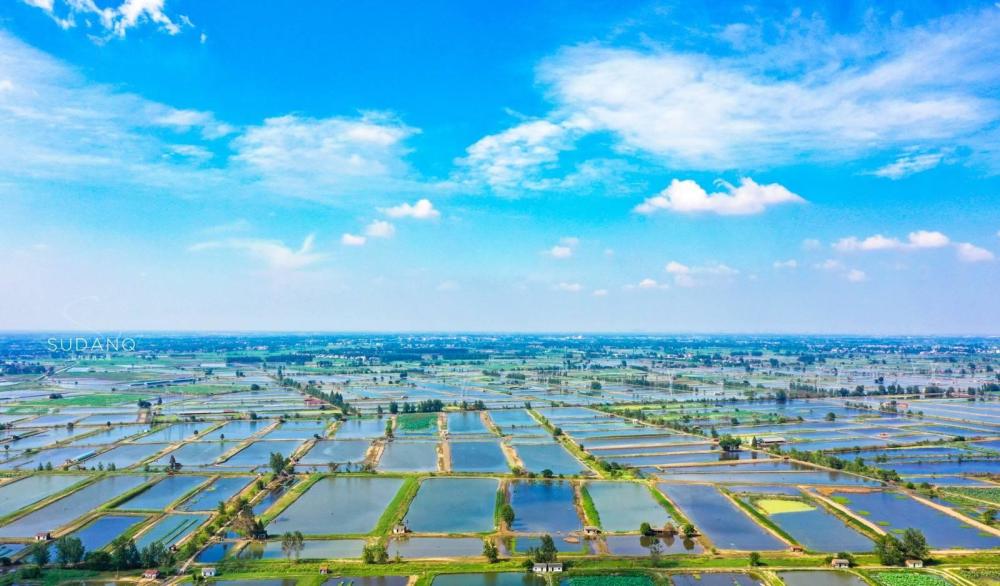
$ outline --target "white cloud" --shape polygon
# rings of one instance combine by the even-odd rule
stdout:
[[[52,0],[24,0],[27,4],[41,9],[63,29],[74,28],[77,24],[77,17],[83,18],[88,27],[93,23],[100,25],[107,34],[103,37],[94,37],[98,42],[113,37],[124,38],[128,30],[146,23],[156,25],[159,30],[170,35],[175,35],[181,32],[182,28],[192,26],[190,19],[183,15],[172,17],[165,13],[165,0],[124,0],[116,7],[99,7],[94,0],[61,0],[58,5]]]
[[[1000,13],[991,8],[932,21],[923,26],[907,28],[880,23],[854,35],[834,34],[819,19],[802,17],[780,23],[777,42],[745,51],[716,55],[685,53],[651,41],[644,50],[618,49],[585,44],[567,49],[541,66],[540,76],[555,101],[554,119],[584,118],[594,131],[608,131],[618,139],[621,149],[652,154],[672,168],[729,169],[784,163],[811,157],[847,159],[888,148],[955,143],[989,127],[996,120],[997,106],[993,92],[1000,75],[993,58],[1000,46]]]
[[[386,189],[389,185],[402,180],[408,169],[402,158],[407,152],[403,142],[417,131],[389,115],[377,113],[367,113],[358,118],[335,117],[322,119],[306,118],[290,115],[266,119],[262,125],[248,128],[244,133],[233,140],[234,160],[245,165],[248,171],[257,175],[271,189],[280,193],[310,197],[349,193],[368,193],[374,188]]]
[[[778,184],[760,185],[749,178],[742,178],[738,187],[725,182],[719,182],[726,192],[708,193],[694,181],[674,179],[669,186],[657,195],[646,199],[643,203],[636,206],[633,211],[642,214],[650,214],[663,210],[681,213],[712,213],[722,215],[744,215],[763,213],[767,207],[787,203],[804,203],[804,199]]]
[[[393,218],[410,218],[420,220],[427,220],[436,219],[440,217],[439,211],[435,209],[431,201],[425,198],[418,200],[413,206],[405,202],[397,206],[387,208],[380,210],[387,216]]]
[[[659,286],[656,280],[649,278],[645,278],[640,281],[638,285],[639,289],[654,289]]]
[[[558,259],[565,259],[571,257],[573,253],[573,249],[569,246],[555,245],[546,251],[547,254],[553,258]]]
[[[899,251],[938,248],[947,246],[950,242],[949,237],[938,231],[919,230],[909,233],[906,242],[893,237],[887,237],[881,234],[877,234],[861,239],[853,236],[842,238],[833,244],[834,249],[843,252],[870,251],[899,250]]]
[[[363,246],[367,241],[366,237],[360,235],[356,235],[348,233],[344,233],[341,237],[341,243],[346,246]]]
[[[897,250],[903,248],[903,243],[895,238],[890,238],[877,234],[861,240],[856,237],[846,237],[839,240],[833,244],[833,248],[841,252],[864,251],[887,250]]]
[[[555,259],[566,259],[572,257],[576,248],[580,242],[579,238],[573,237],[564,237],[560,239],[559,244],[553,246],[545,251],[543,253]]]
[[[374,238],[391,238],[395,233],[395,227],[389,222],[382,220],[375,220],[365,227],[365,235]]]
[[[517,189],[534,189],[544,185],[538,178],[538,171],[555,163],[561,151],[570,146],[571,125],[559,124],[544,120],[535,120],[522,123],[497,134],[487,136],[468,147],[465,158],[458,161],[473,180],[483,182],[499,192],[507,192]]]
[[[867,276],[862,270],[846,267],[841,261],[834,259],[828,259],[823,262],[813,265],[816,269],[825,271],[839,275],[850,282],[858,283],[866,280]]]
[[[938,231],[933,231],[921,230],[912,232],[908,235],[909,245],[914,248],[938,248],[946,246],[950,243],[950,239],[944,234]]]
[[[850,282],[855,283],[864,282],[867,278],[866,274],[862,271],[858,269],[851,269],[845,273],[845,278]]]
[[[205,44],[207,41],[207,36],[204,32],[200,34],[199,40],[200,44]]]
[[[272,270],[296,270],[308,267],[324,259],[326,255],[314,252],[314,235],[310,234],[306,237],[298,250],[294,250],[279,241],[273,240],[241,238],[235,238],[218,241],[211,241],[199,243],[188,248],[189,252],[198,252],[219,249],[230,249],[244,252],[252,257],[262,261]]]
[[[446,292],[458,290],[459,286],[457,282],[449,280],[443,281],[437,285],[436,290],[440,292]]]
[[[784,260],[774,261],[773,266],[774,269],[781,270],[785,269],[792,270],[798,268],[798,262],[794,259]]]
[[[672,274],[689,274],[691,271],[690,267],[676,261],[669,261],[665,267],[666,272]]]
[[[716,278],[729,279],[740,273],[738,270],[721,263],[711,263],[701,266],[692,267],[676,261],[670,261],[665,265],[664,270],[674,278],[674,284],[680,287],[695,287],[704,284],[704,279],[695,278],[697,277]]]
[[[876,176],[897,180],[907,176],[929,170],[939,165],[942,161],[944,157],[944,152],[937,152],[935,153],[913,154],[906,154],[901,156],[891,163],[873,171],[872,174]]]
[[[560,291],[576,293],[576,292],[580,292],[583,288],[581,284],[574,282],[561,282],[554,288]]]
[[[811,251],[820,249],[822,245],[819,239],[812,238],[808,238],[802,241],[802,249]]]
[[[988,262],[994,260],[995,256],[991,251],[966,242],[966,243],[956,243],[957,257],[963,262],[971,263],[982,262]]]
[[[592,296],[599,297],[606,297],[609,293],[610,292],[606,289],[597,289],[592,292]]]
[[[844,266],[842,262],[834,259],[828,259],[819,264],[814,265],[817,269],[829,271],[840,271],[844,269]]]

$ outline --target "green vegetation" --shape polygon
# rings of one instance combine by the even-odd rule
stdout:
[[[415,497],[419,489],[419,482],[418,478],[410,476],[405,478],[402,485],[393,499],[388,505],[379,520],[375,528],[370,534],[378,536],[385,535],[389,532],[392,527],[402,521],[410,504]]]
[[[599,513],[585,484],[582,482],[579,488],[581,504],[585,514],[588,524],[593,525],[598,527],[602,527]]]
[[[949,582],[942,578],[936,575],[923,572],[907,571],[908,572],[896,571],[889,571],[887,572],[871,572],[869,575],[879,584],[883,586],[951,586]]]
[[[414,432],[427,431],[436,428],[438,417],[436,413],[412,413],[410,414],[403,414],[398,416],[396,422],[396,430],[403,432]]]

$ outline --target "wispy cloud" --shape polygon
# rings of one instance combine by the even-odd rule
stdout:
[[[474,181],[481,181],[498,192],[505,193],[522,189],[530,190],[545,185],[540,180],[540,171],[557,161],[560,153],[571,145],[571,136],[574,131],[571,124],[555,123],[545,120],[532,120],[495,134],[484,137],[469,147],[464,158],[458,161],[459,165],[465,168],[468,177]]]
[[[144,24],[149,24],[169,35],[178,35],[184,27],[194,26],[186,15],[169,16],[165,10],[165,0],[124,0],[114,7],[99,7],[94,0],[23,0],[27,4],[43,10],[60,28],[69,29],[77,27],[77,18],[83,18],[89,27],[92,22],[103,28],[104,35],[93,35],[94,40],[101,41],[115,37],[124,39],[128,30]]]
[[[710,263],[700,266],[691,266],[672,260],[665,265],[664,269],[673,279],[676,286],[688,288],[704,285],[709,278],[716,278],[731,279],[741,272],[722,263]]]
[[[989,128],[997,120],[998,106],[993,92],[1000,75],[992,57],[1000,47],[1000,14],[994,7],[942,19],[914,28],[895,27],[882,34],[833,35],[807,17],[781,24],[786,36],[756,50],[722,56],[680,51],[652,44],[645,51],[585,44],[567,49],[541,66],[540,76],[556,102],[552,120],[582,120],[581,128],[613,133],[623,149],[648,153],[674,168],[727,169],[779,164],[808,157],[846,159],[914,144],[933,145],[976,141],[974,135]],[[906,162],[886,173],[903,173],[931,163],[929,158]]]
[[[934,152],[936,153],[913,154],[904,154],[891,163],[879,168],[872,172],[873,175],[895,180],[901,179],[908,176],[935,168],[941,163],[945,156],[943,152]]]
[[[295,250],[276,240],[244,238],[235,238],[197,243],[188,248],[189,252],[199,252],[222,249],[229,249],[243,252],[256,259],[263,262],[269,269],[286,271],[303,269],[321,261],[327,256],[314,251],[315,236],[311,233],[304,240],[299,249]]]
[[[408,170],[403,158],[407,151],[404,141],[418,131],[390,115],[370,112],[355,118],[335,117],[319,119],[289,115],[266,119],[261,125],[248,128],[233,140],[233,160],[244,165],[246,170],[257,177],[271,190],[278,193],[314,198],[370,191],[374,187],[385,187],[403,179]]]
[[[804,203],[804,199],[778,184],[759,185],[750,178],[742,178],[738,186],[723,182],[718,182],[725,192],[708,193],[693,180],[673,180],[669,186],[658,195],[648,198],[633,209],[636,213],[648,215],[661,211],[669,211],[677,213],[709,213],[721,215],[748,215],[761,213],[771,206],[789,203]]]

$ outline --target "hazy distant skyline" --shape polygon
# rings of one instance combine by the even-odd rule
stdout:
[[[137,330],[300,331],[1000,334],[1000,63],[1000,7],[994,2],[953,3],[942,13],[939,2],[811,3],[571,2],[364,4],[154,0],[20,0],[0,5],[0,308],[0,330],[99,331]]]

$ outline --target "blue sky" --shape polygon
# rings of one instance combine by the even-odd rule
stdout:
[[[1000,334],[1000,124],[1000,8],[994,2],[804,3],[537,2],[385,3],[134,0],[19,0],[0,4],[0,250],[6,261],[0,284],[0,329],[390,330],[913,333]]]

